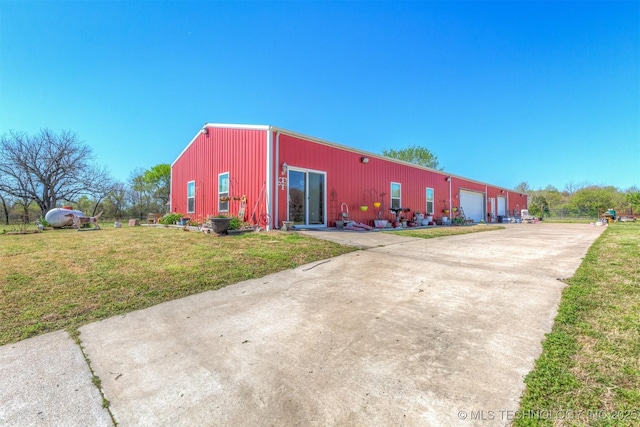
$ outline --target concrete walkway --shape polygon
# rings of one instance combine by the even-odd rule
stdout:
[[[120,426],[157,425],[372,425],[441,426],[508,425],[524,387],[523,380],[541,350],[541,341],[552,326],[564,285],[560,279],[572,276],[588,248],[604,229],[585,225],[516,224],[497,231],[426,240],[379,233],[335,232],[304,232],[318,237],[342,241],[368,249],[326,260],[84,326],[80,329],[82,344]],[[0,425],[109,425],[111,421],[78,346],[62,331],[0,347]],[[490,410],[495,419],[485,419]],[[478,419],[483,410],[485,420]]]

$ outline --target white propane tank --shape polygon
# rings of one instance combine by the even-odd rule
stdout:
[[[84,213],[80,211],[69,209],[58,208],[54,208],[45,214],[45,219],[51,226],[55,228],[59,228],[73,225],[74,215],[77,216],[84,217]]]

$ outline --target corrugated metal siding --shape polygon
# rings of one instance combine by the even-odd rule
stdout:
[[[377,217],[377,210],[373,207],[368,190],[374,190],[373,194],[385,193],[383,219],[391,219],[389,209],[390,204],[391,182],[400,183],[402,195],[401,204],[411,210],[410,216],[417,211],[424,213],[426,209],[426,187],[434,188],[434,215],[436,219],[450,215],[443,212],[449,208],[449,184],[446,180],[448,173],[426,170],[376,158],[369,158],[369,162],[365,164],[361,162],[362,154],[305,140],[296,136],[281,134],[279,140],[279,164],[286,162],[289,166],[327,172],[327,197],[329,226],[335,225],[342,201],[348,205],[351,219],[368,224]],[[500,193],[501,189],[476,182],[454,177],[451,182],[451,206],[459,206],[460,189],[464,189],[494,195]],[[287,191],[277,188],[278,194],[278,224],[286,219],[287,207]],[[508,207],[513,210],[518,202],[521,208],[526,203],[526,199],[511,192]],[[370,206],[366,212],[360,210],[362,203]],[[337,195],[336,200],[332,200],[332,191]]]
[[[262,185],[265,181],[266,155],[266,132],[261,130],[218,128],[209,127],[207,134],[200,134],[191,145],[174,164],[172,170],[172,211],[187,214],[187,182],[195,180],[196,184],[195,213],[188,216],[204,219],[209,216],[218,214],[218,174],[229,171],[230,189],[230,196],[247,196],[246,218],[251,214]],[[240,202],[231,200],[229,206],[231,215],[237,215]]]
[[[370,156],[368,164],[361,163],[362,154],[346,149],[307,140],[299,135],[290,135],[279,130],[263,130],[223,127],[208,127],[208,134],[200,134],[172,165],[172,208],[174,212],[186,213],[187,207],[186,190],[188,181],[196,180],[196,212],[192,216],[204,218],[218,213],[218,173],[230,172],[230,196],[247,196],[246,218],[250,218],[266,176],[267,146],[267,132],[271,132],[273,155],[271,164],[273,175],[271,202],[275,205],[277,200],[277,218],[273,217],[273,224],[279,226],[287,215],[287,190],[278,186],[282,164],[286,162],[289,166],[324,172],[327,176],[326,200],[328,225],[333,226],[338,218],[341,202],[348,205],[351,219],[370,224],[379,210],[373,207],[370,195],[385,193],[383,219],[390,219],[390,182],[399,182],[402,187],[402,206],[411,209],[410,216],[417,211],[425,213],[426,207],[426,187],[434,188],[434,215],[436,219],[450,215],[443,212],[446,208],[459,206],[460,189],[477,191],[487,195],[486,202],[498,195],[506,195],[509,213],[526,207],[526,196],[496,187],[454,176],[451,182],[451,202],[449,198],[449,184],[446,180],[447,173],[427,170]],[[236,215],[240,202],[231,200],[229,214]],[[370,207],[365,213],[360,210],[362,203]],[[266,207],[262,201],[260,209],[265,213]]]
[[[388,219],[390,214],[388,209],[390,205],[391,182],[401,183],[402,206],[411,209],[412,213],[416,211],[426,212],[426,187],[433,188],[435,193],[435,211],[442,210],[449,195],[448,185],[444,174],[418,169],[372,157],[367,164],[361,162],[362,155],[348,151],[303,140],[283,133],[280,137],[280,163],[285,162],[291,166],[327,172],[327,197],[329,226],[337,219],[341,202],[348,205],[351,219],[360,222],[369,223],[376,218],[377,209],[373,207],[369,191],[372,190],[373,195],[385,193],[383,218]],[[279,189],[279,221],[284,220],[286,215],[286,190]],[[362,204],[370,206],[366,212],[362,212],[360,208]],[[337,195],[336,200],[331,200],[332,190]]]

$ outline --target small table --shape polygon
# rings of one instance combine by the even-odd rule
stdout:
[[[395,222],[400,222],[400,214],[403,212],[408,212],[409,210],[408,208],[404,208],[400,207],[401,208],[390,208],[390,211],[393,212],[396,218]]]

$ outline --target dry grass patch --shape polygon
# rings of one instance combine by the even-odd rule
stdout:
[[[86,323],[154,305],[162,302],[213,289],[356,250],[333,243],[290,233],[272,232],[220,237],[172,228],[133,227],[89,232],[78,232],[74,230],[56,230],[30,235],[0,235],[0,346],[42,333],[65,328],[74,328]]]

